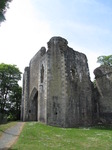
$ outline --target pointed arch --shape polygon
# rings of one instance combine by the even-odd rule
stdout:
[[[30,98],[30,105],[31,103],[29,112],[30,120],[33,121],[38,121],[38,89],[37,91],[36,87],[34,87],[31,93]]]
[[[31,93],[30,98],[31,102],[34,98],[34,97],[38,92],[37,88],[35,87],[34,87]]]

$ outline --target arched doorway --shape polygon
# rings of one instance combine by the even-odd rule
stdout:
[[[30,120],[33,121],[38,121],[38,92],[36,88],[34,86],[34,90],[33,88],[30,98],[30,107],[29,112]]]

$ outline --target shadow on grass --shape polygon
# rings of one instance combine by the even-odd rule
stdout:
[[[9,148],[5,147],[7,148],[0,148],[0,150],[16,150],[18,149]]]
[[[10,148],[7,150],[19,150],[16,148]]]
[[[94,129],[105,130],[112,130],[112,125],[97,125],[90,128]]]

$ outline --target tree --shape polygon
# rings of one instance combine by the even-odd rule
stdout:
[[[0,0],[0,23],[4,21],[5,19],[6,21],[4,14],[5,16],[5,14],[7,10],[8,7],[9,9],[9,2],[13,1],[11,0]]]
[[[112,55],[107,55],[109,56],[100,56],[97,58],[97,62],[101,64],[101,65],[112,66]]]
[[[8,111],[9,119],[15,120],[19,120],[20,119],[20,115],[21,107],[20,108],[21,104],[21,98],[22,88],[18,85],[16,86],[15,86],[9,98],[10,103]]]
[[[19,86],[18,83],[18,82],[21,78],[21,72],[19,70],[16,66],[17,65],[11,65],[2,63],[1,65],[0,63],[0,113],[4,114],[9,113],[9,112],[13,106],[18,105],[17,104],[19,100],[18,100],[21,96],[20,91],[21,91]],[[15,102],[15,105],[14,104]]]

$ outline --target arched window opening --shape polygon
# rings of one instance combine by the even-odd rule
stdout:
[[[41,72],[41,83],[43,83],[44,79],[44,67],[42,63]]]
[[[70,72],[72,80],[76,79],[75,78],[75,70],[73,69],[71,69]]]

